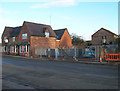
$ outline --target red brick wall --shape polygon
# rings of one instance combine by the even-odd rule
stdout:
[[[17,55],[19,53],[10,53],[10,55]]]
[[[4,33],[4,35],[2,37],[2,44],[6,45],[4,44],[6,44],[4,40],[4,37],[7,36],[8,40],[8,41],[7,45],[9,42],[9,34],[8,33]]]
[[[35,36],[31,36],[30,39],[30,55],[35,56],[36,56],[36,51],[35,53],[36,49],[55,49],[56,47],[56,38],[52,37],[45,37]]]
[[[13,37],[9,37],[9,43],[10,41],[13,45],[13,43],[18,44],[19,42],[19,41],[18,37],[15,37],[15,42],[13,42]]]
[[[115,39],[115,36],[112,34],[108,32],[103,29],[101,29],[101,30],[97,32],[97,33],[92,36],[92,44],[95,45],[101,45],[102,43],[102,36],[106,36],[106,42],[108,45],[110,41],[114,43]]]
[[[30,39],[30,44],[32,48],[33,46],[36,50],[36,48],[41,49],[55,49],[56,47],[56,38],[52,37],[45,37],[35,36],[31,36]]]
[[[4,44],[6,44],[4,41],[4,37],[7,36],[8,40],[8,41],[7,45],[9,42],[9,32],[13,31],[11,30],[13,29],[9,27],[5,27],[5,28],[2,35],[1,40],[2,38],[2,44],[6,45]]]
[[[56,41],[56,46],[59,47],[60,45],[60,41]]]
[[[1,53],[6,55],[7,53],[8,52],[3,52]]]
[[[60,41],[60,45],[58,46],[72,46],[72,41],[70,36],[67,30],[66,30],[63,35]]]
[[[19,35],[19,41],[17,42],[24,42],[28,43],[29,42],[29,38],[30,36],[29,31],[27,29],[26,25],[24,24],[21,31]],[[27,39],[22,39],[22,34],[25,34],[23,33],[27,33]]]

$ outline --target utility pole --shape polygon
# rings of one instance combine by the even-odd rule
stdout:
[[[51,24],[51,14],[50,16],[50,26]]]

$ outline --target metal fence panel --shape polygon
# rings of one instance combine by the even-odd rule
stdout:
[[[85,52],[82,51],[85,49],[75,49],[71,48],[73,49],[58,49],[57,55],[59,56],[57,57],[74,57],[79,58],[83,56]],[[54,56],[55,58],[55,49],[36,49],[36,55],[38,56],[42,56],[40,55],[45,56]]]
[[[42,55],[46,56],[47,54],[47,50],[45,49],[36,49],[36,55]]]

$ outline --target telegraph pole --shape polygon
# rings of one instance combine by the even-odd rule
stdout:
[[[50,26],[51,24],[51,14],[50,16]]]

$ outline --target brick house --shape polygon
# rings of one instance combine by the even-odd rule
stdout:
[[[3,54],[14,54],[14,55],[18,54],[18,45],[17,47],[18,40],[18,36],[22,27],[23,26],[18,26],[20,27],[5,27],[4,31],[2,35],[2,46]]]
[[[57,47],[62,47],[67,46],[68,47],[72,46],[72,40],[68,31],[66,27],[65,29],[61,29],[55,30],[53,31],[55,32],[57,36],[56,43]]]
[[[100,45],[107,44],[105,45],[113,44],[115,41],[117,37],[118,39],[118,35],[106,29],[102,28],[100,29],[91,36],[92,38],[92,45]]]
[[[26,20],[23,24],[23,26],[19,35],[19,43],[18,43],[19,45],[20,55],[24,55],[24,53],[27,53],[34,56],[35,54],[35,50],[38,49],[55,49],[56,47],[56,35],[50,25],[40,24],[30,22],[26,22]]]
[[[2,52],[3,54],[7,54],[8,48],[7,47],[10,34],[10,31],[12,31],[12,27],[5,27],[4,31],[1,38],[2,40]]]
[[[36,50],[39,49],[54,49],[61,46],[72,46],[72,41],[67,29],[66,28],[64,29],[55,30],[53,31],[52,27],[49,25],[41,24],[30,22],[24,21],[22,26],[16,27],[5,27],[5,28],[2,35],[2,46],[3,52],[4,54],[21,55],[35,56],[36,54]]]

